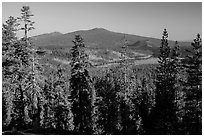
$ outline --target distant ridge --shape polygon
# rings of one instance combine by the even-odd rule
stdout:
[[[46,38],[58,36],[63,35],[62,33],[58,32],[50,32],[52,33],[47,33],[35,36],[31,37],[36,40],[40,40]]]
[[[102,28],[92,28],[94,29],[86,30],[81,30],[63,34],[59,32],[48,33],[32,37],[34,38],[34,42],[36,46],[47,48],[69,48],[73,46],[72,40],[74,40],[76,34],[77,34],[81,35],[84,39],[86,46],[86,47],[90,48],[105,49],[117,49],[115,50],[121,49],[124,43],[124,33],[115,32]],[[142,50],[154,50],[160,46],[161,40],[159,39],[148,37],[141,36],[129,34],[125,34],[125,37],[128,42],[128,44],[131,49]],[[190,42],[179,42],[180,47],[185,46],[190,46]],[[173,41],[169,40],[169,44],[172,48],[175,44],[175,41]]]

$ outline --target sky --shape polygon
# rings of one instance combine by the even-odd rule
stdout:
[[[137,35],[157,38],[161,38],[162,32],[165,27],[169,34],[169,39],[173,40],[184,41],[191,41],[195,38],[197,33],[199,33],[202,35],[202,2],[183,2],[179,3],[175,2],[151,2],[144,2],[146,3],[138,2],[112,2],[114,3],[106,2],[98,2],[94,3],[86,2],[79,2],[75,3],[67,2],[32,2],[34,3],[26,2],[20,2],[16,3],[12,2],[2,2],[2,23],[5,23],[9,16],[19,17],[21,14],[20,10],[24,4],[31,7],[31,11],[35,16],[31,19],[36,22],[34,26],[37,28],[30,33],[31,36],[37,35],[45,33],[56,32],[67,33],[79,30],[87,30],[95,28],[104,28],[111,31],[132,34]]]

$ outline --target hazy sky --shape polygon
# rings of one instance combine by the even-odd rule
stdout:
[[[50,2],[44,3],[40,2],[32,3],[28,3],[22,2],[18,3],[4,2],[2,5],[2,19],[3,23],[7,20],[10,15],[16,17],[20,16],[20,10],[23,5],[27,5],[31,7],[31,12],[34,14],[33,21],[35,21],[35,29],[30,35],[35,35],[57,31],[64,33],[72,32],[78,30],[86,30],[98,27],[99,28],[104,28],[113,31],[152,37],[161,38],[161,35],[164,28],[166,28],[169,33],[169,39],[176,40],[193,40],[197,33],[202,33],[202,3],[186,3],[160,3],[162,2],[149,3],[151,2],[143,3],[136,2],[130,3],[119,2],[115,3],[78,3],[62,2],[56,3]]]

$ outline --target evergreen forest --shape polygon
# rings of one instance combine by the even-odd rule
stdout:
[[[200,34],[195,35],[192,41],[190,50],[186,50],[187,54],[185,57],[181,57],[180,43],[176,41],[174,47],[170,47],[168,41],[168,33],[166,28],[161,33],[161,39],[157,64],[144,64],[138,65],[130,64],[125,59],[115,66],[104,68],[94,68],[89,59],[89,55],[85,52],[86,48],[85,39],[80,35],[76,35],[72,42],[73,46],[70,50],[70,64],[68,68],[61,65],[56,65],[54,69],[42,63],[41,51],[32,41],[32,37],[29,37],[30,32],[34,29],[35,23],[32,19],[33,15],[29,6],[23,6],[21,10],[21,15],[17,18],[10,16],[6,22],[2,24],[2,134],[21,135],[202,135],[202,43]],[[24,33],[22,38],[17,37],[18,32]],[[126,55],[126,46],[123,47],[123,55]]]

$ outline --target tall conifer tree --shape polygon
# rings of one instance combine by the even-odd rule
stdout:
[[[10,16],[8,20],[7,20],[5,24],[3,24],[2,31],[2,101],[3,113],[2,118],[3,128],[9,125],[12,119],[13,109],[13,103],[14,95],[16,88],[16,84],[18,83],[16,70],[18,69],[19,62],[18,58],[15,58],[15,52],[16,48],[15,46],[18,42],[16,35],[17,29],[19,25],[14,17]]]
[[[35,28],[33,27],[34,23],[32,20],[31,22],[31,17],[34,16],[31,12],[29,6],[23,6],[21,10],[21,16],[19,19],[23,24],[21,28],[21,29],[24,33],[24,37],[21,40],[22,44],[21,49],[24,54],[25,55],[21,58],[24,63],[22,66],[23,67],[26,74],[22,83],[23,88],[21,89],[25,92],[27,99],[27,105],[25,106],[27,111],[26,112],[30,117],[32,120],[32,124],[35,128],[40,126],[40,120],[43,114],[41,114],[42,107],[43,103],[42,88],[43,85],[42,68],[38,62],[38,56],[35,48],[28,33]]]
[[[202,43],[201,39],[200,34],[197,34],[197,36],[192,43],[193,50],[192,51],[188,51],[189,53],[189,55],[187,57],[187,64],[185,64],[186,71],[188,76],[187,78],[187,82],[185,83],[186,89],[185,108],[185,115],[184,119],[185,129],[185,134],[202,134]]]
[[[159,60],[159,65],[157,69],[156,88],[156,95],[155,99],[156,103],[155,110],[155,119],[153,127],[155,127],[154,132],[154,133],[159,134],[175,134],[175,127],[177,119],[176,118],[175,98],[175,88],[174,90],[175,82],[174,75],[172,75],[175,71],[172,67],[172,61],[170,55],[171,50],[168,44],[168,34],[166,29],[164,29],[163,34],[161,41],[160,53]]]
[[[71,73],[70,84],[71,92],[72,108],[72,112],[74,116],[74,120],[75,130],[79,132],[81,134],[91,134],[92,130],[91,123],[92,125],[92,90],[90,86],[90,82],[91,82],[89,74],[87,69],[88,65],[88,56],[85,52],[85,45],[83,39],[80,35],[76,35],[74,40],[73,41],[74,45],[71,50],[72,57],[71,64]]]

